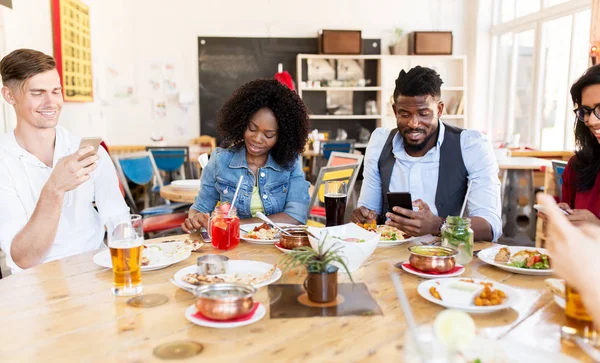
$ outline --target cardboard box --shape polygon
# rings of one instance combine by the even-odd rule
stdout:
[[[319,35],[318,40],[318,48],[320,54],[362,54],[362,34],[360,30],[322,30]]]
[[[419,31],[410,33],[409,40],[409,54],[414,55],[452,55],[453,47],[453,39],[452,32],[441,32],[427,31],[425,32]]]

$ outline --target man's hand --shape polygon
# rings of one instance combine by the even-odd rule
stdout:
[[[94,146],[89,146],[84,148],[83,148],[72,154],[62,158],[57,162],[49,179],[46,185],[50,190],[61,193],[67,192],[77,188],[77,187],[91,178],[90,173],[97,168],[97,161],[99,158],[97,154],[92,155],[80,161],[77,159],[94,150]]]
[[[201,213],[199,212],[194,215],[188,218],[182,223],[181,227],[185,233],[195,233],[203,228],[208,229],[208,222],[210,217],[208,213]]]
[[[353,211],[351,218],[351,221],[355,223],[363,223],[361,224],[367,223],[372,221],[376,221],[378,216],[376,212],[367,208],[363,206],[361,206]]]
[[[432,213],[428,204],[420,199],[413,202],[413,206],[417,206],[419,211],[408,210],[400,207],[394,207],[393,211],[401,214],[404,216],[400,216],[393,213],[387,213],[386,217],[390,219],[386,223],[386,224],[397,228],[413,236],[420,236],[428,234],[436,235],[439,231],[443,221],[440,217],[436,216]]]

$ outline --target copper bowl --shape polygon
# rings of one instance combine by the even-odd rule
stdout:
[[[254,302],[252,298],[257,289],[250,285],[237,283],[217,283],[215,284],[205,285],[201,286],[195,290],[196,300],[195,305],[198,311],[204,316],[216,320],[230,320],[247,314],[252,310]]]
[[[413,246],[409,248],[410,254],[409,262],[412,267],[424,272],[432,272],[443,273],[452,270],[455,266],[455,256],[459,252],[449,247],[431,246]]]
[[[305,228],[297,227],[291,227],[284,230],[293,235],[294,236],[288,236],[280,232],[280,243],[283,248],[288,249],[293,249],[298,247],[307,246],[311,246],[309,241],[307,232]]]

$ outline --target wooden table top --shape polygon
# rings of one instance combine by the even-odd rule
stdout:
[[[498,160],[499,169],[506,169],[533,170],[540,170],[543,166],[548,167],[553,167],[551,161],[544,159],[532,157],[510,157]]]
[[[177,188],[171,185],[167,185],[160,188],[160,196],[165,199],[176,202],[194,203],[195,198],[199,192],[199,188],[197,189],[187,189]]]
[[[431,324],[442,308],[419,297],[415,288],[423,279],[397,270],[393,265],[408,258],[407,244],[395,247],[378,248],[353,276],[356,281],[365,283],[382,310],[383,316],[320,317],[270,320],[268,312],[263,319],[253,324],[233,329],[214,329],[198,326],[188,322],[184,316],[185,309],[194,303],[193,295],[172,285],[169,280],[180,268],[195,264],[198,253],[193,253],[189,259],[164,269],[143,273],[144,294],[158,293],[168,296],[169,303],[156,307],[144,309],[127,306],[125,297],[114,297],[111,293],[112,271],[94,264],[91,259],[96,252],[85,253],[38,266],[0,280],[0,357],[10,357],[11,362],[31,361],[142,362],[163,362],[151,353],[158,345],[178,340],[192,340],[205,345],[198,358],[210,361],[244,361],[259,362],[280,360],[293,361],[402,361],[406,323],[389,276],[390,272],[401,272],[406,293],[418,324]],[[584,361],[591,361],[577,348],[560,342],[559,329],[564,312],[554,304],[552,295],[544,286],[544,277],[517,275],[495,268],[476,259],[466,267],[465,277],[484,278],[510,285],[521,293],[521,300],[515,308],[490,314],[472,315],[480,335],[494,339],[511,339],[553,352],[561,352]],[[276,264],[283,254],[270,245],[256,245],[243,242],[235,250],[224,253],[233,259],[253,259]],[[305,277],[292,270],[284,274],[279,283],[301,283]],[[263,287],[257,292],[256,299],[268,306],[267,288]],[[187,238],[183,235],[146,242]],[[205,251],[219,253],[210,246],[204,246]],[[339,282],[347,282],[347,277],[341,273]],[[477,250],[490,244],[478,244]]]

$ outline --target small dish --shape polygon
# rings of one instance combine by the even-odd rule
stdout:
[[[422,278],[431,279],[435,278],[454,277],[462,275],[465,271],[465,268],[461,264],[456,264],[453,269],[447,272],[443,273],[429,273],[421,271],[415,268],[407,262],[399,263],[395,266],[400,268],[406,272]]]
[[[222,321],[238,318],[248,314],[254,305],[253,296],[257,289],[250,285],[235,283],[216,283],[214,284],[200,286],[195,289],[196,300],[195,305],[197,310],[201,315],[210,319]]]
[[[234,328],[247,325],[252,324],[262,319],[266,314],[266,309],[263,304],[259,303],[256,310],[248,317],[243,318],[236,321],[214,321],[201,318],[196,315],[198,311],[197,310],[195,305],[192,305],[187,308],[185,312],[185,317],[191,322],[197,325],[206,327],[227,329],[228,328]]]
[[[410,255],[409,260],[410,265],[421,272],[428,273],[444,273],[452,270],[455,266],[455,256],[458,252],[452,248],[437,246],[413,246],[409,248]]]

